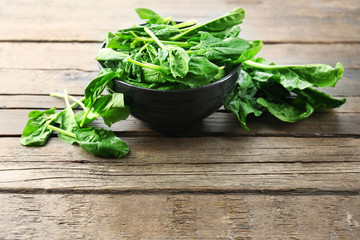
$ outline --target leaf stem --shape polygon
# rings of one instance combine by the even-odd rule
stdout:
[[[195,25],[196,23],[196,21],[194,20],[190,20],[192,21],[183,22],[172,26],[178,28],[183,28]]]
[[[81,102],[85,100],[85,97],[84,97],[79,100],[76,98],[70,95],[68,95],[69,99],[70,99],[75,102],[71,105],[71,108],[73,108],[77,106],[78,105],[79,105],[84,109],[82,110],[86,110],[86,108],[84,104]],[[55,97],[65,98],[64,94],[56,93],[50,93],[50,96]]]
[[[190,44],[186,42],[172,41],[161,41],[163,44],[174,45],[185,48],[188,48],[194,46],[193,44]]]
[[[143,63],[130,58],[127,58],[127,62],[128,61],[132,63],[141,67],[142,67],[154,70],[161,71],[162,69],[162,67],[161,66],[149,63]]]
[[[82,126],[84,125],[88,115],[90,113],[91,109],[92,108],[88,108],[85,113],[84,118],[83,116],[82,120],[80,124],[80,127],[84,127]]]
[[[195,29],[199,27],[201,27],[205,24],[197,24],[188,28],[182,29],[180,29],[185,31],[181,33],[170,38],[168,39],[172,40],[176,40],[182,37],[190,32]]]
[[[147,49],[147,46],[150,44],[148,43],[147,43],[137,52],[140,53],[145,49]]]
[[[46,127],[52,130],[68,136],[76,139],[76,135],[75,134],[64,130],[60,128],[56,127],[52,125],[49,125]]]
[[[69,102],[68,94],[66,88],[64,91],[64,98],[66,106],[66,108],[67,108],[71,109],[68,111],[70,111],[73,118],[75,119],[73,111]]]
[[[243,62],[244,64],[249,66],[251,67],[265,69],[281,69],[291,67],[297,67],[294,65],[270,65],[258,63],[250,60],[247,60]]]
[[[145,32],[149,34],[150,36],[161,48],[166,50],[167,49],[163,43],[161,43],[161,42],[155,35],[155,34],[150,31],[151,30],[146,27],[144,27]]]

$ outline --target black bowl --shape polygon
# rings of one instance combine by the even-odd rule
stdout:
[[[134,117],[143,121],[153,128],[160,130],[180,130],[188,127],[205,118],[213,113],[223,105],[226,99],[232,91],[238,77],[238,71],[241,65],[237,65],[228,75],[221,79],[208,85],[192,89],[178,90],[158,90],[138,87],[118,80],[113,80],[111,89],[116,92],[123,93],[126,105],[129,105],[131,113]]]
[[[223,105],[226,99],[233,90],[235,84],[238,78],[238,72],[241,64],[235,66],[231,72],[221,79],[204,86],[190,89],[178,90],[161,90],[144,88],[136,86],[114,79],[108,87],[113,91],[125,94],[124,95],[125,104],[130,106],[131,115],[144,122],[152,128],[161,132],[168,132],[168,133],[180,131],[190,127],[213,113]],[[102,67],[100,61],[98,66]]]

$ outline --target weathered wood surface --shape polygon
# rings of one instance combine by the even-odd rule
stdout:
[[[359,227],[360,221],[360,196],[343,196],[331,195],[309,196],[267,195],[248,195],[238,194],[224,195],[192,194],[177,195],[167,194],[153,195],[75,194],[0,194],[0,202],[7,207],[2,209],[0,216],[0,238],[5,240],[12,239],[181,239],[328,239],[360,239]]]
[[[313,193],[326,191],[333,192],[343,191],[360,192],[360,162],[358,158],[360,154],[360,140],[352,138],[293,138],[275,137],[265,138],[255,137],[177,138],[155,137],[127,137],[123,138],[131,147],[131,152],[128,157],[121,159],[106,159],[93,157],[78,147],[65,144],[57,139],[52,139],[44,148],[21,147],[17,139],[11,138],[1,138],[0,150],[1,154],[0,183],[0,189],[11,191],[33,191],[54,190],[95,191],[103,192],[110,191],[118,192],[135,191],[215,192],[281,191]]]
[[[356,0],[337,1],[329,0],[281,1],[277,0],[259,1],[167,1],[163,0],[148,2],[142,1],[49,1],[32,1],[0,1],[0,201],[2,205],[0,216],[0,239],[235,239],[360,239],[359,195],[360,191],[360,59],[360,3]],[[94,59],[105,33],[140,22],[134,12],[133,7],[148,7],[177,19],[206,21],[239,6],[245,8],[247,15],[242,26],[242,37],[246,39],[260,39],[266,43],[259,55],[280,64],[326,63],[332,65],[339,61],[345,65],[344,77],[335,88],[329,88],[324,91],[338,97],[347,97],[347,103],[339,109],[319,111],[307,119],[294,124],[283,123],[265,113],[260,119],[249,117],[249,132],[242,129],[233,115],[221,109],[190,130],[176,136],[167,136],[155,132],[132,117],[111,127],[117,134],[129,144],[131,153],[123,159],[107,159],[91,156],[79,147],[63,143],[54,135],[44,148],[22,147],[19,142],[19,137],[26,122],[28,111],[56,106],[63,108],[63,100],[48,97],[49,92],[61,92],[66,89],[72,94],[81,96],[86,85],[97,73],[98,67]],[[104,127],[100,120],[94,125]]]
[[[196,20],[203,22],[219,16],[237,7],[244,7],[246,15],[242,29],[242,36],[247,39],[259,39],[270,42],[359,42],[360,33],[359,5],[357,0],[335,1],[308,0],[296,1],[284,1],[278,0],[256,1],[249,0],[243,1],[214,0],[210,1],[194,1],[190,0],[176,1],[158,0],[149,2],[144,0],[138,1],[113,1],[79,0],[75,2],[71,0],[59,1],[49,1],[43,0],[30,3],[25,0],[18,1],[0,1],[0,41],[101,41],[104,37],[104,33],[131,26],[135,23],[144,22],[139,19],[134,10],[135,7],[148,7],[165,16],[171,16],[176,20]]]
[[[360,136],[360,114],[357,108],[354,112],[343,112],[333,111],[315,113],[310,117],[296,123],[288,123],[282,122],[266,112],[258,118],[250,117],[247,120],[250,131],[246,131],[242,129],[236,118],[233,114],[225,112],[217,112],[211,115],[200,124],[196,125],[177,135],[189,136],[224,135],[238,136],[236,135],[247,136],[288,136],[307,137],[311,136],[315,137],[322,136]],[[0,110],[0,136],[20,136],[27,121],[27,117],[29,113],[29,109],[23,110],[12,109],[10,110]],[[156,133],[148,127],[138,120],[130,116],[127,120],[114,124],[111,129],[117,132],[126,132],[131,135],[132,132],[134,134],[145,133],[152,135]],[[101,119],[94,121],[93,126],[107,128]]]

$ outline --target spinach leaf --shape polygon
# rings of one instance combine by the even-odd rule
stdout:
[[[263,43],[259,40],[257,40],[249,42],[249,45],[247,49],[241,53],[240,57],[232,63],[235,64],[241,63],[243,62],[250,59],[254,58],[257,54],[262,48],[263,47]]]
[[[93,105],[96,100],[101,94],[104,90],[106,86],[111,80],[117,76],[119,76],[119,72],[124,71],[120,68],[118,72],[114,72],[110,69],[104,68],[106,69],[102,69],[97,77],[89,83],[85,90],[85,106],[88,108],[84,115],[84,116],[80,124],[80,127],[84,126],[85,122],[87,121],[87,117],[90,112]]]
[[[239,59],[240,60],[245,60],[249,59],[249,56],[253,56],[262,48],[254,43],[249,50],[250,45],[251,44],[247,41],[240,38],[234,38],[232,37],[224,39],[217,38],[208,33],[201,33],[200,43],[192,48],[194,51],[190,52],[195,54],[204,56],[211,61],[230,61],[236,63],[240,63]]]
[[[168,47],[169,55],[169,66],[171,73],[174,78],[178,77],[182,78],[183,77],[188,73],[189,69],[189,64],[190,58],[189,56],[183,48],[177,47]]]
[[[110,158],[120,158],[128,154],[129,148],[126,143],[116,136],[112,131],[103,129],[87,128],[80,128],[75,131],[76,139],[76,143],[80,145],[84,149],[90,153],[96,156],[100,156]]]
[[[125,53],[116,51],[110,48],[103,48],[99,50],[98,54],[95,59],[99,61],[121,61],[129,57],[129,55]]]
[[[193,56],[190,58],[189,65],[189,70],[187,75],[182,79],[177,79],[177,82],[183,83],[183,84],[187,85],[192,88],[195,87],[199,87],[210,83],[220,71],[218,66],[208,60],[207,58],[199,56]]]
[[[235,114],[238,120],[241,125],[245,130],[249,130],[246,123],[246,117],[252,113],[256,116],[260,116],[262,113],[262,107],[256,101],[255,96],[258,90],[255,86],[249,74],[243,70],[239,70],[239,77],[236,83],[234,90],[230,96],[229,96],[224,105],[225,108]]]
[[[106,125],[111,126],[112,124],[121,120],[126,120],[129,115],[130,111],[128,106],[125,106],[123,95],[124,94],[116,93],[112,93],[114,94],[104,95],[97,99],[93,106],[93,112],[97,114],[102,117]]]
[[[75,119],[74,113],[73,113],[71,108],[67,108],[60,112],[59,117],[56,122],[56,123],[60,124],[60,128],[65,131],[73,133],[76,129],[80,128],[79,127]],[[58,138],[67,143],[72,144],[77,141],[76,140],[76,139],[66,134],[59,132],[58,134]]]
[[[66,106],[65,110],[62,111],[57,122],[60,124],[60,128],[49,125],[49,129],[58,131],[58,136],[61,140],[70,144],[79,144],[84,149],[95,156],[112,157],[119,158],[125,155],[129,152],[128,146],[110,130],[96,129],[91,127],[87,128],[80,128],[75,119],[75,117],[69,102],[66,90],[64,96]],[[106,97],[107,95],[102,98],[97,99],[98,104],[97,104],[95,109],[97,110],[99,115],[105,115],[104,122],[112,123],[119,120],[119,118],[126,118],[128,114],[123,111],[119,115],[113,111],[119,110],[120,105],[122,105],[121,111],[125,108],[123,103],[122,94],[116,94],[111,97]],[[105,111],[113,106],[117,106],[110,113]]]
[[[251,67],[259,71],[267,73],[272,74],[278,77],[282,85],[288,90],[299,89],[301,90],[310,87],[334,87],[339,79],[341,79],[344,69],[341,63],[336,64],[335,68],[328,65],[322,64],[296,65],[281,65],[267,64],[261,59],[255,59],[253,60],[248,60],[244,62],[244,65]]]
[[[60,124],[60,129],[64,130],[58,133],[58,138],[67,143],[72,144],[77,141],[73,137],[68,135],[69,134],[64,134],[64,132],[68,132],[72,133],[76,131],[79,127],[75,119],[74,113],[71,106],[70,106],[67,92],[65,89],[64,93],[64,97],[66,108],[62,111],[59,113],[59,117],[56,121],[56,123]]]
[[[175,36],[170,38],[170,40],[175,40],[194,35],[198,32],[201,31],[214,32],[218,32],[223,31],[241,23],[245,16],[245,12],[242,8],[238,8],[231,11],[225,15],[203,24],[199,24],[189,28],[188,30]]]
[[[110,69],[104,69],[101,70],[101,71],[96,78],[92,80],[86,88],[85,91],[85,106],[90,107],[95,101],[101,94],[105,88],[108,82],[110,81],[114,78],[119,74],[118,72],[114,72]]]
[[[333,86],[338,81],[342,74],[343,69],[341,64],[337,64],[335,68],[323,64],[301,65],[295,66],[291,65],[287,66],[280,66],[261,58],[250,60],[246,60],[241,71],[237,86],[225,105],[226,109],[232,111],[238,118],[242,126],[246,129],[248,129],[245,121],[248,114],[257,110],[261,111],[261,107],[266,109],[272,114],[279,119],[286,122],[295,122],[303,119],[309,116],[317,109],[321,107],[331,108],[340,106],[345,103],[346,99],[336,99],[311,87]],[[309,74],[313,71],[313,75]],[[240,86],[244,86],[243,90]]]
[[[165,47],[161,41],[151,32],[151,30],[145,27],[145,30],[150,36],[159,46],[160,48],[158,52],[158,57],[160,61],[160,67],[161,65],[163,71],[168,72],[170,72],[174,78],[179,77],[184,77],[187,73],[189,69],[188,63],[189,63],[190,58],[184,49],[180,47],[175,46],[171,46]]]
[[[334,98],[327,94],[312,88],[307,88],[303,90],[295,90],[294,92],[301,96],[305,97],[310,104],[315,108],[313,109],[317,109],[321,107],[328,108],[335,108],[339,107],[345,103],[346,99],[345,98],[341,99],[338,99]]]
[[[272,101],[268,99],[261,97],[257,99],[257,103],[263,106],[268,109],[269,112],[279,119],[285,122],[295,122],[303,119],[311,115],[314,111],[314,109],[304,98],[298,97],[289,101],[289,102],[279,100],[279,99],[276,101]]]
[[[56,106],[50,109],[43,111],[31,111],[29,114],[27,123],[22,133],[20,141],[22,145],[35,146],[44,146],[52,131],[52,130],[47,128],[48,125],[54,121],[58,117],[58,113],[55,113]]]
[[[135,10],[141,19],[148,19],[147,23],[165,24],[168,24],[171,20],[171,18],[163,18],[158,14],[151,10],[146,8],[136,8]]]

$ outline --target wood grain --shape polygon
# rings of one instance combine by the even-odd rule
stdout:
[[[333,111],[321,112],[315,113],[307,119],[294,123],[288,123],[282,122],[266,112],[261,116],[257,118],[251,116],[247,118],[248,126],[251,131],[246,131],[241,127],[236,118],[232,113],[222,112],[217,112],[211,115],[202,122],[185,131],[178,134],[178,136],[216,136],[220,135],[235,136],[293,136],[302,137],[337,136],[360,136],[360,115],[358,106],[353,106],[356,108],[349,111],[351,112]],[[0,110],[0,136],[20,136],[27,121],[27,116],[31,110],[20,110],[16,109],[4,110]],[[131,135],[146,134],[158,134],[138,120],[130,116],[127,120],[119,122],[111,126],[111,130],[121,133],[126,133]],[[109,129],[99,118],[91,126]]]
[[[20,146],[19,139],[11,138],[0,138],[1,143],[0,188],[4,191],[35,191],[76,192],[80,193],[89,191],[108,192],[146,191],[184,192],[240,192],[255,191],[268,192],[276,191],[313,193],[326,191],[333,192],[341,191],[360,192],[360,184],[359,139],[345,138],[288,138],[234,137],[200,138],[132,137],[124,139],[132,149],[130,155],[122,159],[106,159],[93,157],[79,147],[66,144],[57,139],[51,139],[47,146],[41,148]]]
[[[246,17],[242,26],[243,30],[241,36],[246,39],[258,39],[270,42],[359,42],[360,34],[359,5],[357,0],[333,1],[282,1],[278,0],[258,1],[243,1],[223,0],[207,1],[203,0],[193,1],[188,0],[176,1],[161,0],[149,2],[143,0],[135,1],[109,1],[81,0],[74,2],[70,0],[60,1],[50,1],[43,0],[30,3],[25,0],[12,2],[0,1],[0,40],[7,41],[102,41],[108,31],[114,31],[118,29],[128,27],[141,22],[134,11],[134,7],[148,7],[165,16],[171,16],[177,20],[196,20],[203,22],[220,16],[237,7],[243,7],[246,12]]]
[[[27,70],[31,69],[56,70],[69,70],[98,71],[98,66],[94,60],[101,43],[16,43],[0,42],[0,70],[7,69],[19,69]],[[257,56],[265,58],[278,64],[303,64],[318,63],[329,64],[333,66],[338,62],[342,62],[346,69],[360,69],[360,62],[359,58],[348,56],[356,56],[360,55],[360,44],[273,44],[271,45],[265,45]]]
[[[0,215],[0,239],[231,239],[360,239],[360,111],[360,58],[360,6],[358,0],[249,1],[219,0],[144,1],[80,0],[49,1],[45,0],[31,1],[0,1],[0,201],[2,205]],[[241,37],[249,40],[260,39],[266,43],[259,55],[279,64],[343,63],[345,68],[344,77],[335,88],[325,89],[327,93],[340,97],[348,97],[348,103],[339,109],[319,111],[307,119],[294,124],[282,123],[268,114],[248,120],[251,131],[244,131],[233,115],[221,109],[190,130],[171,137],[155,132],[132,117],[113,126],[113,130],[130,146],[131,153],[123,159],[107,159],[92,156],[78,146],[69,145],[52,136],[46,146],[41,148],[20,146],[19,138],[30,110],[48,108],[53,106],[64,107],[62,100],[47,97],[50,92],[61,92],[66,88],[70,94],[82,95],[87,84],[99,71],[94,59],[106,33],[141,22],[133,11],[134,7],[149,7],[166,16],[172,16],[178,20],[194,19],[203,22],[216,17],[236,7],[243,7],[246,11]],[[105,127],[101,121],[95,121],[95,127]]]
[[[65,237],[71,239],[224,239],[284,239],[284,237],[296,239],[360,239],[360,215],[358,210],[360,206],[360,196],[296,196],[220,194],[216,195],[189,194],[179,195],[166,194],[154,195],[95,195],[67,194],[63,195],[55,194],[46,195],[28,194],[0,194],[0,201],[7,207],[1,211],[0,226],[0,239],[61,239]]]

